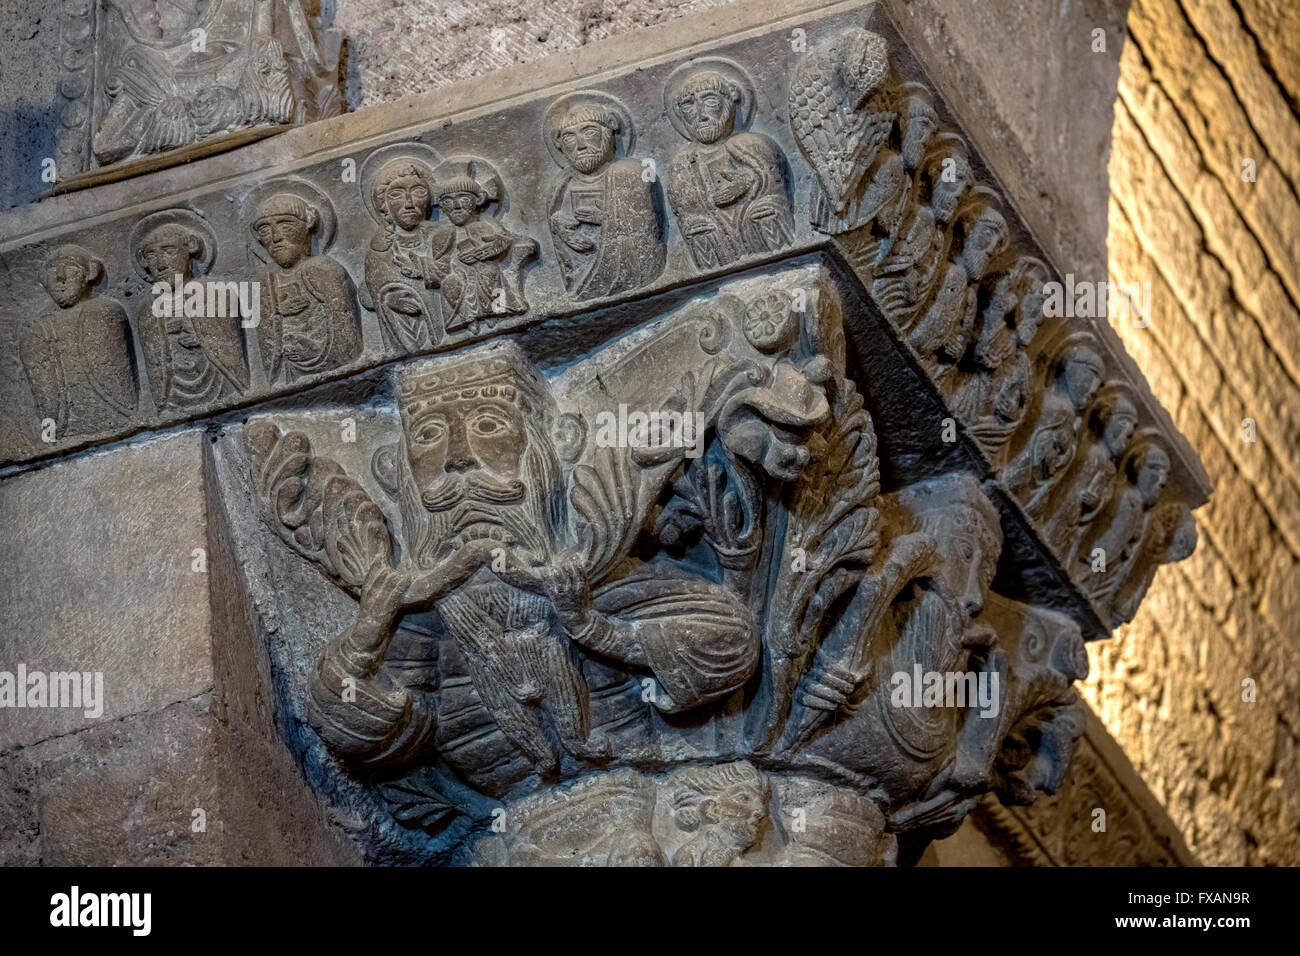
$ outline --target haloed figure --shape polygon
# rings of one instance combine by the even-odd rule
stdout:
[[[643,178],[641,163],[631,158],[616,160],[617,137],[624,123],[616,111],[597,104],[573,106],[551,120],[548,132],[571,170],[559,187],[551,204],[550,227],[567,288],[577,298],[586,299],[606,296],[641,287],[659,275],[665,263],[665,251],[655,207],[652,183]]]
[[[270,383],[288,381],[348,364],[362,354],[362,335],[355,288],[345,268],[327,255],[312,255],[313,239],[321,224],[320,210],[297,195],[280,193],[268,197],[258,206],[252,228],[255,238],[277,268],[266,275],[261,286],[261,313],[257,339]]]
[[[690,74],[678,88],[672,104],[679,127],[692,142],[672,157],[667,188],[668,198],[696,266],[702,269],[727,264],[743,256],[778,250],[792,243],[794,229],[785,174],[785,158],[779,146],[768,137],[753,132],[736,132],[737,112],[742,96],[742,86],[717,71],[706,69]]]
[[[207,238],[180,222],[165,222],[147,233],[133,252],[140,269],[160,294],[151,296],[136,315],[152,392],[158,407],[186,408],[208,404],[246,391],[250,383],[240,324],[241,308],[237,286],[197,275],[197,263],[211,260],[211,250],[206,249]]]
[[[19,352],[40,418],[55,422],[55,438],[88,433],[124,423],[136,411],[137,393],[132,347],[126,314],[120,305],[112,300],[92,298],[92,289],[105,275],[101,261],[86,250],[72,244],[57,247],[47,261],[41,282],[58,308],[41,316],[20,337]]]
[[[447,307],[446,330],[450,332],[499,317],[522,314],[529,308],[523,293],[525,264],[536,256],[538,244],[525,236],[514,234],[483,213],[487,207],[502,200],[502,181],[481,161],[471,160],[457,163],[455,173],[444,182],[440,175],[435,194],[442,219],[435,227],[433,252],[440,289]]]

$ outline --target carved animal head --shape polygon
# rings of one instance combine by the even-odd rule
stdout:
[[[888,75],[889,68],[887,43],[883,37],[876,33],[864,30],[855,30],[846,35],[847,45],[843,62],[843,77],[847,92],[846,105],[853,109],[859,108],[869,96],[880,88]]]

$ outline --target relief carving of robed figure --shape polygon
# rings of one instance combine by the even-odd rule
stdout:
[[[126,423],[137,408],[137,390],[132,343],[126,314],[121,305],[110,299],[92,297],[92,288],[104,278],[103,262],[82,247],[66,244],[54,249],[47,261],[41,283],[58,308],[39,317],[20,337],[19,354],[30,385],[38,416],[54,421],[56,437],[90,433]]]
[[[633,131],[627,110],[610,98],[592,94],[559,100],[548,112],[545,125],[546,143],[558,163],[568,170],[554,194],[549,213],[550,228],[567,290],[577,299],[592,299],[643,287],[662,272],[666,253],[656,203],[654,177],[644,176],[642,163],[632,157],[617,158],[620,135],[628,143],[624,151],[630,151]]]
[[[667,185],[668,199],[695,265],[702,270],[728,264],[744,256],[778,250],[793,242],[794,227],[788,192],[785,155],[775,141],[761,134],[741,130],[753,107],[752,86],[736,67],[721,61],[713,68],[698,66],[675,82],[671,77],[666,89],[666,107],[676,129],[691,143],[673,155]]]
[[[305,183],[271,184],[265,197],[256,204],[251,229],[257,244],[256,251],[276,267],[262,279],[260,320],[256,334],[269,383],[286,382],[348,364],[362,355],[362,333],[355,287],[346,269],[326,253],[335,233],[335,214],[327,198]],[[321,252],[313,256],[313,240]]]

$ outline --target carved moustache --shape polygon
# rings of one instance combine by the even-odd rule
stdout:
[[[497,505],[517,503],[523,499],[526,487],[522,480],[500,480],[485,474],[464,476],[448,475],[437,480],[421,492],[421,502],[427,510],[434,513],[447,510],[465,500]]]

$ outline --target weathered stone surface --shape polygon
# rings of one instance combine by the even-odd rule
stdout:
[[[1143,611],[1110,642],[1092,647],[1092,673],[1084,692],[1204,863],[1292,865],[1299,857],[1295,800],[1297,726],[1293,595],[1300,592],[1295,409],[1300,398],[1294,241],[1297,230],[1295,143],[1300,127],[1293,112],[1297,99],[1292,5],[1256,0],[1235,4],[1206,0],[1183,4],[1146,0],[1133,6],[1132,39],[1123,53],[1111,173],[1111,272],[1120,281],[1152,281],[1155,316],[1148,330],[1115,327],[1206,464],[1216,489],[1212,503],[1197,516],[1204,541],[1191,563],[1159,573]],[[1256,697],[1242,698],[1252,681]]]
[[[56,465],[0,482],[0,586],[8,617],[0,669],[13,673],[21,663],[30,671],[102,672],[102,715],[88,720],[82,708],[6,709],[0,725],[0,750],[31,743],[185,700],[211,687],[213,678],[208,646],[211,637],[207,574],[194,572],[196,549],[206,549],[200,435],[189,432]]]

